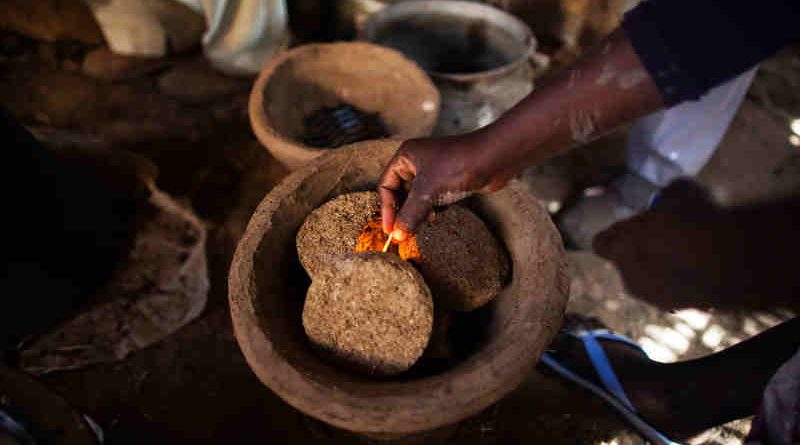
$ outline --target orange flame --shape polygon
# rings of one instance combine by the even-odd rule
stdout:
[[[403,241],[398,244],[398,253],[401,258],[405,260],[415,260],[420,259],[421,255],[416,242],[416,238],[414,236],[410,236]]]
[[[380,216],[376,217],[364,224],[359,235],[354,253],[369,252],[382,252],[389,241],[389,236],[382,231],[382,220]],[[414,237],[411,237],[399,243],[393,240],[388,246],[387,252],[398,254],[403,260],[415,259],[419,257],[419,254]]]

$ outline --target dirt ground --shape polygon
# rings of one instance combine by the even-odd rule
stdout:
[[[27,127],[64,129],[77,138],[95,137],[115,149],[129,150],[151,159],[159,168],[158,187],[192,206],[210,229],[207,249],[211,287],[206,310],[201,317],[162,342],[135,353],[124,361],[45,375],[42,382],[65,396],[78,410],[92,416],[104,429],[110,444],[167,443],[350,443],[362,441],[300,414],[264,387],[250,371],[233,337],[227,305],[227,268],[237,241],[251,213],[264,194],[287,173],[253,138],[245,115],[249,80],[218,80],[226,85],[204,96],[207,78],[197,85],[196,95],[171,97],[159,91],[159,79],[177,68],[207,69],[199,54],[174,59],[151,73],[123,83],[94,80],[81,73],[80,63],[88,48],[72,43],[40,43],[9,32],[0,34],[0,104]],[[789,143],[788,116],[800,116],[798,51],[787,51],[765,64],[722,146],[699,178],[724,205],[755,202],[797,191],[800,184],[800,151]],[[614,266],[587,252],[571,252],[569,257],[574,276],[569,310],[597,317],[613,329],[640,340],[657,358],[668,361],[706,354],[746,338],[786,318],[792,314],[722,314],[693,311],[666,314],[628,295]],[[518,390],[480,415],[418,443],[500,444],[533,443],[642,443],[597,401],[557,380],[534,372]],[[624,132],[619,132],[569,155],[554,159],[523,175],[534,193],[547,204],[561,207],[586,186],[604,182],[623,166]],[[695,443],[728,443],[742,437],[748,423],[740,422],[710,432]]]

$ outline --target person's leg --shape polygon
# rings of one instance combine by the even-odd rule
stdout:
[[[684,103],[640,119],[631,130],[628,139],[627,163],[630,170],[658,187],[664,187],[679,177],[695,176],[710,159],[726,132],[741,104],[752,82],[757,68],[753,68],[741,75],[711,90],[698,101]]]
[[[628,172],[615,179],[609,187],[597,194],[582,197],[573,207],[564,210],[559,217],[559,226],[568,239],[581,249],[590,250],[594,236],[616,222],[629,217],[648,207],[659,190],[678,178],[695,176],[710,159],[726,132],[747,92],[757,69],[753,69],[711,90],[698,101],[684,103],[640,119],[633,127],[628,137],[627,152]]]
[[[721,352],[695,360],[664,364],[647,359],[639,350],[623,344],[600,340],[613,368],[633,405],[645,420],[670,437],[685,438],[714,426],[755,413],[766,385],[779,368],[800,349],[800,318],[796,318]],[[551,348],[560,362],[584,377],[599,382],[580,341],[568,336],[559,336]]]

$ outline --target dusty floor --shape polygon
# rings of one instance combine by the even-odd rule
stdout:
[[[209,226],[208,252],[211,284],[208,306],[203,316],[165,341],[141,351],[122,362],[47,375],[42,381],[62,394],[78,409],[91,415],[103,427],[111,443],[353,443],[354,438],[303,416],[262,386],[248,368],[233,337],[226,299],[227,267],[238,238],[257,202],[286,173],[254,139],[247,123],[245,107],[249,81],[226,81],[225,86],[204,97],[200,84],[196,95],[171,97],[158,92],[158,80],[176,67],[204,67],[197,56],[174,60],[153,73],[132,81],[115,83],[91,79],[81,74],[78,62],[86,50],[71,45],[38,43],[5,33],[0,36],[4,56],[0,59],[0,104],[27,126],[65,128],[79,141],[92,136],[113,147],[133,151],[154,160],[160,171],[158,186],[190,204]],[[789,143],[788,116],[800,116],[798,52],[787,52],[766,64],[718,153],[699,178],[723,204],[759,201],[797,190],[800,183],[800,151]],[[570,310],[598,317],[611,328],[640,340],[658,359],[671,360],[705,354],[745,338],[785,318],[788,314],[721,314],[692,311],[666,314],[629,296],[613,266],[588,252],[569,254],[574,275]],[[534,372],[515,393],[480,415],[438,435],[425,443],[505,444],[524,443],[640,443],[600,403],[558,381]],[[603,182],[621,167],[624,133],[618,133],[566,156],[551,161],[524,175],[538,197],[559,208],[584,186]],[[728,443],[747,430],[745,421],[709,433],[697,443]]]

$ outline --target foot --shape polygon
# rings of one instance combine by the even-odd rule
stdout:
[[[557,218],[558,227],[567,240],[577,248],[581,250],[591,251],[594,237],[618,221],[629,218],[636,214],[636,210],[624,205],[618,192],[609,186],[608,188],[594,188],[586,190],[577,203],[561,212]]]
[[[660,191],[657,186],[632,173],[627,173],[620,176],[607,187],[595,187],[585,190],[582,197],[572,206],[562,211],[558,217],[559,228],[568,240],[581,250],[591,250],[594,237],[608,228],[616,222],[629,218],[648,207],[652,198]]]
[[[689,430],[681,419],[685,412],[676,412],[669,407],[675,406],[672,396],[681,392],[670,388],[669,379],[664,379],[663,364],[650,360],[643,351],[630,345],[611,340],[598,339],[625,393],[639,416],[653,427],[668,437],[675,438],[688,437],[698,432]],[[586,352],[583,341],[573,336],[561,332],[550,346],[549,351],[556,361],[576,374],[601,388],[605,388]]]

